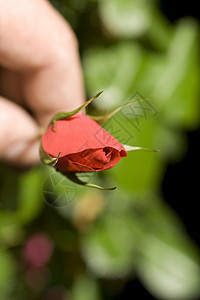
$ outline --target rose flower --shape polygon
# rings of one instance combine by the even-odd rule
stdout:
[[[54,166],[59,171],[63,173],[69,179],[78,184],[100,189],[105,190],[113,190],[117,187],[109,188],[105,188],[94,184],[81,181],[79,177],[77,176],[79,172],[89,172],[94,171],[96,172],[112,168],[114,166],[118,163],[120,159],[127,156],[127,151],[143,150],[148,151],[158,151],[151,149],[126,145],[122,145],[115,138],[98,124],[111,118],[122,109],[135,103],[145,101],[145,99],[131,101],[117,108],[113,111],[104,116],[88,116],[79,112],[100,95],[102,91],[87,101],[82,105],[76,109],[70,112],[61,112],[56,114],[52,119],[47,129],[42,136],[40,147],[40,156],[41,160],[44,164]]]
[[[53,130],[53,125],[51,124],[42,136],[41,144],[42,142],[42,147],[47,154],[53,157],[59,157],[55,165],[56,169],[63,173],[89,171],[100,171],[109,169],[116,165],[120,159],[127,156],[127,153],[123,146],[111,135],[96,122],[86,115],[79,113],[65,119],[56,121],[56,131]]]

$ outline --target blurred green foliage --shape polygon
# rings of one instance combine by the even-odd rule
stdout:
[[[110,122],[102,125],[122,142],[136,146],[150,147],[160,149],[159,153],[136,152],[128,154],[128,158],[122,160],[112,169],[97,175],[85,175],[85,180],[89,180],[105,186],[118,185],[118,189],[113,192],[101,192],[79,187],[71,183],[49,168],[39,166],[24,172],[13,170],[2,164],[0,176],[0,300],[50,299],[52,292],[59,299],[85,300],[114,299],[121,294],[126,283],[135,278],[139,279],[147,290],[157,299],[187,300],[200,298],[199,275],[199,253],[197,247],[187,234],[181,220],[166,203],[162,195],[161,186],[167,165],[170,161],[180,160],[187,151],[187,142],[183,131],[196,129],[199,125],[199,90],[198,41],[199,25],[194,18],[183,18],[171,24],[160,11],[158,1],[148,0],[52,0],[53,4],[69,22],[78,36],[88,98],[103,89],[104,93],[88,110],[96,114],[108,111],[134,98],[153,98],[149,103],[138,104],[120,113]],[[23,257],[24,245],[31,236],[37,233],[44,233],[50,237],[54,246],[53,256],[45,267],[30,273],[30,268]]]

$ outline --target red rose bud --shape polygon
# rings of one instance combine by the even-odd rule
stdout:
[[[79,113],[64,120],[57,120],[55,126],[57,131],[53,130],[53,125],[51,124],[43,135],[42,138],[42,147],[47,154],[53,157],[57,158],[55,166],[58,170],[64,173],[70,172],[95,171],[100,171],[109,169],[116,165],[120,159],[127,156],[127,152],[123,146],[111,135],[97,123],[89,117],[83,114]]]

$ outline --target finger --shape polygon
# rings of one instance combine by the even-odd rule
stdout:
[[[39,162],[39,155],[38,128],[37,123],[30,117],[28,113],[16,104],[11,102],[3,97],[0,97],[0,159],[1,159],[16,165],[30,165]]]
[[[85,97],[84,94],[81,76],[80,75],[80,67],[74,56],[73,62],[68,63],[62,61],[53,62],[48,66],[34,72],[27,73],[23,75],[22,83],[23,95],[28,105],[34,113],[36,118],[41,125],[47,125],[54,114],[58,112],[65,111],[71,111],[80,106],[83,102]],[[75,55],[72,52],[70,56],[71,58]]]
[[[10,100],[14,101],[19,104],[22,105],[23,105],[23,99],[20,81],[20,76],[19,72],[9,70],[1,67],[0,70],[0,95],[1,95]]]
[[[21,87],[23,95],[29,106],[34,112],[40,123],[45,124],[54,113],[63,110],[72,110],[81,104],[84,99],[84,89],[77,44],[76,39],[70,27],[48,2],[44,0],[23,0],[17,1],[18,5],[13,5],[13,0],[0,0],[0,16],[1,20],[0,37],[1,41],[0,48],[0,62],[5,68],[20,72],[21,76]]]
[[[0,63],[6,68],[19,71],[19,70],[24,71],[39,68],[48,64],[51,62],[53,57],[60,55],[60,44],[64,45],[72,36],[72,32],[67,24],[46,0],[20,0],[16,1],[10,0],[0,0],[0,35],[1,39],[0,48]],[[68,32],[64,38],[67,29],[71,33],[71,37]]]

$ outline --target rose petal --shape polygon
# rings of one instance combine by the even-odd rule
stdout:
[[[117,140],[98,124],[86,115],[82,114],[77,114],[65,120],[58,120],[56,123],[56,132],[52,131],[52,126],[51,124],[42,137],[42,145],[44,150],[49,154],[57,158],[58,153],[61,152],[60,157],[61,158],[67,155],[81,152],[87,149],[96,149],[108,147],[111,147],[119,151],[123,150],[123,157],[126,156],[126,151],[123,147]]]
[[[84,154],[80,155],[80,153],[75,154],[66,156],[59,159],[58,163],[56,164],[56,168],[60,171],[64,173],[67,172],[96,171],[100,171],[112,168],[119,161],[121,157],[120,152],[115,149],[110,148],[109,153],[108,152],[107,155],[103,149],[91,150],[86,150]]]

